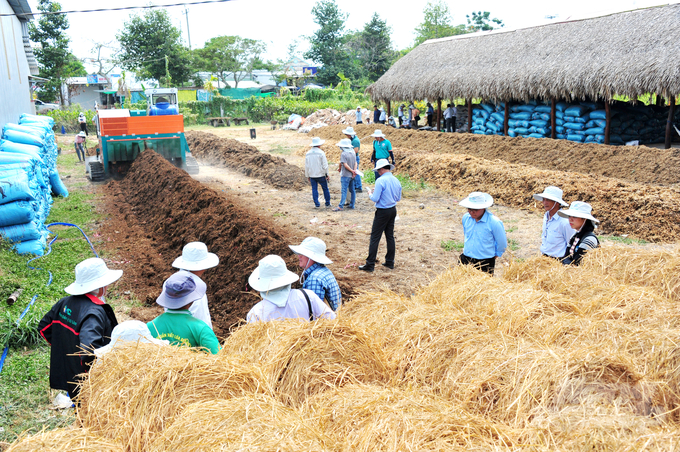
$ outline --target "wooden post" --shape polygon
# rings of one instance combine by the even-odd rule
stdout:
[[[660,95],[656,94],[655,105],[657,106],[661,106],[662,104],[662,97]]]
[[[610,104],[608,100],[605,100],[606,123],[605,131],[604,144],[609,146],[610,142],[610,131],[611,117]]]
[[[387,113],[386,118],[387,124],[389,121],[389,117],[392,116],[391,106],[391,102],[389,99],[387,102]]]
[[[509,110],[510,112],[509,105],[510,101],[506,101],[505,103],[504,114],[504,125],[503,123],[504,131],[504,135],[508,137],[509,125]]]
[[[471,129],[472,125],[472,99],[471,98],[467,99],[466,98],[467,110],[468,133],[472,133]]]
[[[669,111],[666,128],[665,139],[665,149],[670,149],[672,144],[673,122],[675,111],[675,100],[676,96],[671,96],[670,100]]]
[[[551,114],[550,112],[551,120],[551,137],[552,139],[556,139],[556,125],[557,127],[556,120],[556,99],[554,98],[552,99],[551,100]]]
[[[437,102],[437,114],[436,123],[437,131],[440,132],[442,128],[441,126],[442,112],[441,108],[442,106],[442,99],[438,97]]]

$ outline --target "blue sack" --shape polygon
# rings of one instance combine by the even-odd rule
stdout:
[[[519,112],[517,113],[511,113],[510,116],[511,119],[523,120],[527,121],[531,119],[531,113],[529,112]]]
[[[578,117],[566,116],[565,114],[564,120],[568,122],[586,124],[590,119],[588,114],[586,114],[586,115]]]
[[[44,128],[38,127],[32,127],[28,125],[22,125],[7,123],[3,128],[3,134],[8,130],[12,130],[33,135],[41,139],[41,140],[45,140],[47,132]]]
[[[567,135],[565,134],[557,134],[556,137],[558,139],[565,140],[567,139]]]
[[[573,134],[568,134],[566,137],[567,140],[572,141],[579,142],[583,142],[586,136]]]
[[[495,111],[495,107],[489,104],[485,103],[480,103],[480,107],[490,114],[494,112]]]
[[[521,127],[517,127],[515,128],[514,129],[515,133],[518,134],[526,135],[530,132],[529,131],[527,128]]]
[[[605,136],[603,135],[596,135],[595,138],[597,143],[604,144],[605,138]]]
[[[532,133],[528,135],[528,137],[535,138],[545,138],[545,135],[544,135],[537,133]]]
[[[3,138],[12,142],[26,144],[36,146],[41,148],[44,147],[45,141],[33,135],[23,132],[8,129],[3,132]]]
[[[538,127],[546,127],[548,124],[548,122],[544,120],[540,120],[540,119],[538,120],[533,120],[528,122],[533,126]]]
[[[44,226],[32,221],[24,224],[19,224],[2,227],[0,227],[0,235],[11,242],[21,242],[29,240],[36,240],[42,238]]]
[[[588,101],[581,101],[580,104],[590,110],[596,110],[601,107],[600,105],[594,102]]]
[[[501,123],[505,122],[504,121],[504,115],[501,113],[496,112],[491,114],[491,118]]]
[[[56,196],[60,196],[64,198],[68,197],[69,193],[67,189],[61,180],[56,168],[50,173],[50,181],[52,193]]]
[[[509,129],[508,132],[508,136],[512,137],[516,137],[517,135],[514,130],[515,129]]]
[[[534,110],[538,112],[550,114],[551,112],[551,107],[546,105],[538,105]]]
[[[12,153],[17,154],[23,154],[31,156],[40,161],[42,161],[41,150],[36,146],[19,143],[14,142],[6,140],[0,140],[0,152]]]
[[[36,216],[37,203],[25,201],[17,201],[1,205],[0,206],[0,227],[9,226],[19,224],[24,224],[33,221]]]
[[[587,135],[585,141],[584,139],[584,143],[592,143],[596,142],[595,135]]]
[[[19,255],[32,254],[39,256],[44,255],[46,244],[46,240],[44,236],[39,239],[35,240],[24,241],[16,244],[12,247]]]
[[[564,110],[565,115],[577,117],[582,116],[589,111],[589,108],[585,106],[581,105],[573,105]]]
[[[30,188],[28,177],[25,173],[6,179],[0,179],[0,205],[22,200],[29,201],[36,200],[36,192]]]
[[[585,130],[586,135],[593,135],[604,134],[605,132],[604,128],[600,127],[594,127]]]
[[[568,103],[564,102],[558,102],[556,105],[556,110],[559,112],[564,112],[570,106]]]
[[[565,130],[566,129],[562,126],[556,126],[556,128],[555,129],[557,134],[564,134]]]
[[[481,130],[475,130],[474,129],[473,134],[486,135],[485,131]]]
[[[529,105],[518,105],[516,109],[517,112],[522,112],[533,113],[535,109],[535,106]]]
[[[590,118],[593,119],[601,119],[606,120],[606,111],[604,110],[595,110],[590,112]]]
[[[542,127],[539,127],[535,128],[535,133],[539,134],[543,136],[547,136],[550,135],[551,131],[551,129],[550,127],[540,128]]]
[[[49,116],[39,115],[24,114],[20,115],[19,123],[24,124],[25,122],[32,123],[38,123],[47,124],[51,129],[54,125],[54,119]]]
[[[563,126],[565,129],[576,130],[584,130],[585,128],[585,124],[569,122],[565,122]]]
[[[486,121],[485,119],[481,117],[476,117],[478,118],[473,118],[473,123],[479,125],[483,125],[487,122]]]

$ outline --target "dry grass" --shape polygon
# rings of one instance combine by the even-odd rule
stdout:
[[[92,432],[84,428],[71,427],[44,432],[29,436],[19,438],[4,452],[90,452],[94,451],[103,452],[122,452],[125,450],[121,445],[107,438],[98,436]]]

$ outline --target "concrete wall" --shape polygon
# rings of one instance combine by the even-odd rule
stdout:
[[[20,113],[34,113],[34,106],[30,99],[29,68],[23,44],[21,24],[17,18],[12,16],[0,16],[0,128],[6,123],[10,122],[14,123],[18,122]],[[0,13],[12,15],[13,11],[6,0],[0,0]]]
[[[101,104],[100,93],[94,91],[104,89],[104,85],[78,85],[75,89],[76,93],[70,96],[70,105],[74,105],[78,104],[81,106],[81,110],[94,110],[94,102],[96,101]]]

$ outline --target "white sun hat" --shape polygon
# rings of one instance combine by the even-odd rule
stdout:
[[[557,187],[553,186],[549,186],[544,189],[543,193],[533,195],[533,198],[537,200],[542,202],[544,198],[558,203],[565,207],[569,205],[563,200],[562,201],[563,191]]]
[[[108,269],[105,262],[100,258],[89,258],[76,265],[75,270],[76,281],[63,290],[72,295],[81,295],[86,294],[98,289],[109,285],[118,280],[123,274],[123,270],[114,270]]]
[[[305,256],[318,263],[326,265],[333,263],[325,254],[326,252],[326,246],[325,242],[318,238],[314,237],[306,237],[300,245],[289,245],[290,249],[296,254]]]
[[[118,343],[118,341],[124,342],[143,343],[153,343],[159,345],[169,345],[168,341],[157,339],[153,337],[147,325],[139,320],[127,320],[117,325],[113,330],[111,334],[111,342],[107,345],[94,350],[94,354],[99,358],[112,350]]]
[[[178,309],[202,298],[205,294],[207,289],[206,285],[201,279],[189,274],[183,272],[179,272],[170,276],[163,284],[163,290],[156,302],[161,306],[168,309]]]
[[[314,137],[310,146],[314,147],[317,146],[323,145],[325,142],[325,140],[323,140],[319,137]]]
[[[459,202],[460,206],[471,209],[484,209],[493,206],[493,198],[489,194],[481,192],[473,192],[466,198]]]
[[[203,242],[190,242],[183,247],[182,255],[176,259],[172,264],[173,267],[189,271],[197,271],[204,270],[215,267],[219,264],[219,258],[216,254],[208,252],[207,247]]]
[[[356,107],[357,111],[358,110],[362,108],[359,106]]]
[[[86,133],[83,131],[82,131],[78,133],[77,136],[86,137]]]
[[[385,136],[382,132],[381,129],[376,129],[372,135],[370,136],[375,137],[380,137],[385,138]]]
[[[352,144],[350,139],[345,138],[345,139],[340,140],[336,145],[341,148],[353,148]]]
[[[577,201],[573,201],[568,209],[558,211],[558,215],[565,218],[572,217],[582,218],[594,221],[597,223],[601,222],[591,215],[592,210],[592,206],[585,202]]]
[[[354,127],[348,126],[346,129],[342,130],[342,133],[346,135],[350,135],[355,136],[356,134],[353,128]]]
[[[298,275],[288,270],[284,261],[280,256],[274,255],[268,255],[259,261],[258,267],[253,271],[248,280],[251,287],[256,290],[261,292],[265,292],[280,288],[291,284],[299,279]]]
[[[395,168],[394,165],[390,164],[388,160],[386,159],[380,159],[376,161],[375,168],[374,168],[376,171],[381,168],[388,167],[390,171],[394,171]]]

